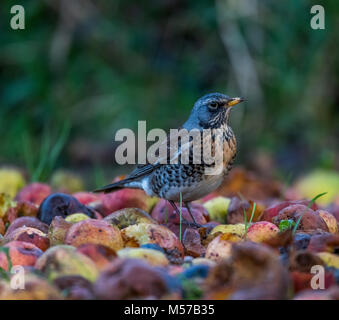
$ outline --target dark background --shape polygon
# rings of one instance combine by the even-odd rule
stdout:
[[[117,172],[128,172],[127,167],[119,168],[114,165],[114,133],[122,127],[136,129],[138,120],[147,120],[147,128],[176,128],[185,121],[195,100],[205,93],[218,91],[233,96],[243,96],[248,100],[233,111],[231,122],[239,143],[238,163],[254,169],[265,168],[278,177],[297,176],[315,167],[339,169],[338,143],[339,137],[339,56],[338,52],[339,2],[335,0],[323,1],[290,0],[282,1],[270,0],[206,1],[202,0],[96,1],[85,0],[15,1],[2,0],[0,18],[0,164],[18,166],[25,169],[32,180],[47,180],[55,168],[68,168],[83,175],[91,186],[109,181]],[[26,30],[12,30],[10,26],[10,7],[15,4],[24,5],[26,12]],[[310,7],[315,4],[323,4],[326,14],[326,30],[313,30],[310,26]]]

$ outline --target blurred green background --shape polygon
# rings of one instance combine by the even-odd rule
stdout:
[[[122,127],[136,129],[138,120],[147,120],[147,128],[174,128],[182,124],[189,114],[194,101],[205,93],[218,91],[234,96],[244,96],[248,101],[232,112],[232,126],[240,143],[237,163],[263,172],[272,171],[279,176],[296,176],[315,167],[339,169],[338,143],[339,139],[339,51],[338,46],[339,4],[337,0],[320,1],[292,0],[281,1],[271,0],[219,0],[215,1],[193,0],[104,1],[76,0],[14,1],[1,0],[0,9],[0,164],[23,167],[35,180],[46,180],[55,168],[69,168],[85,176],[91,186],[109,181],[118,171],[127,173],[129,169],[114,165],[114,133]],[[26,12],[26,30],[15,30],[10,29],[10,7],[15,4],[24,5]],[[310,26],[310,7],[315,4],[323,4],[326,15],[326,30],[313,30]]]

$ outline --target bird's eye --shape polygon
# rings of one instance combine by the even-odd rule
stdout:
[[[210,102],[209,105],[210,108],[214,109],[218,107],[218,103],[216,102]]]

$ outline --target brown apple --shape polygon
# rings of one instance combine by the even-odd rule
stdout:
[[[94,286],[95,296],[99,299],[107,300],[128,299],[158,299],[164,296],[168,291],[167,283],[162,273],[157,268],[153,267],[142,261],[137,259],[115,259],[112,263],[108,265],[106,269],[101,273]]]
[[[280,222],[283,220],[293,220],[296,224],[300,217],[301,219],[298,225],[297,230],[309,233],[328,232],[328,228],[324,220],[316,213],[311,209],[305,206],[306,205],[302,205],[296,204],[298,205],[293,205],[286,207],[279,212],[279,214],[272,219],[273,223],[279,227]]]
[[[13,241],[21,241],[31,243],[38,247],[39,248],[43,251],[45,251],[49,248],[50,244],[50,241],[47,235],[40,230],[35,228],[23,226],[15,229],[9,233],[7,233],[4,239],[4,242],[7,243]]]
[[[48,233],[48,230],[49,226],[41,221],[35,217],[23,216],[25,217],[20,217],[14,220],[9,226],[6,232],[6,234],[8,234],[12,232],[12,231],[16,229],[24,226],[27,227],[31,227],[39,230],[43,232],[44,233]]]
[[[71,227],[67,232],[65,240],[65,244],[71,245],[75,247],[78,247],[83,244],[90,243],[103,245],[108,247],[114,250],[120,250],[123,246],[123,241],[119,229],[116,227],[103,220],[87,219],[74,224]]]

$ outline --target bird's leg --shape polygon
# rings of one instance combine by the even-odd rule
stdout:
[[[179,216],[180,216],[180,212],[176,205],[175,205],[174,201],[170,200],[168,200],[171,205]],[[190,222],[181,215],[181,217],[183,221],[183,223],[187,224],[189,226],[197,226],[195,225],[197,224],[193,223]]]
[[[199,228],[202,227],[201,225],[197,223],[192,213],[190,203],[188,202],[186,202],[184,203],[190,215],[195,226]]]

